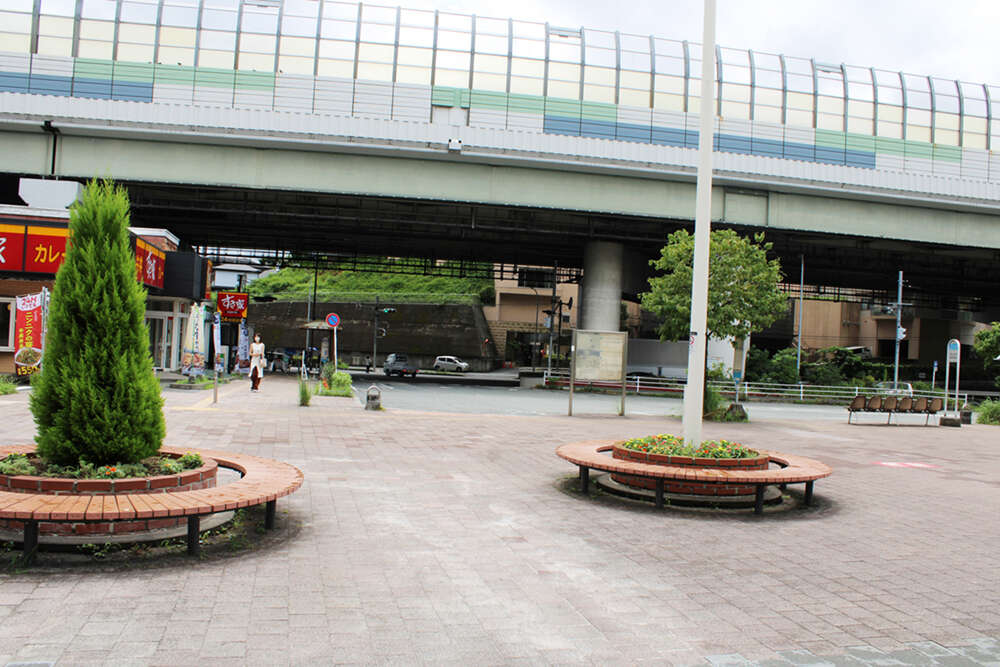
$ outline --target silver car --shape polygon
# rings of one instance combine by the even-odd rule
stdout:
[[[901,397],[906,396],[912,397],[914,392],[911,384],[906,382],[897,382],[897,388],[893,389],[893,382],[889,381],[876,383],[875,388],[878,393],[884,395],[892,395]]]
[[[464,372],[469,369],[469,364],[453,356],[437,356],[433,365],[434,370],[443,371],[451,371]]]

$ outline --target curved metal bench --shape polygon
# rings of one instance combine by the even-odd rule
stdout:
[[[192,556],[199,553],[200,516],[266,503],[265,529],[273,529],[277,499],[289,495],[302,486],[304,476],[295,466],[279,461],[226,451],[161,447],[160,453],[180,455],[194,450],[204,458],[214,459],[219,466],[237,471],[242,477],[235,482],[212,488],[178,492],[101,495],[48,495],[37,493],[0,492],[0,519],[24,521],[23,553],[25,561],[30,561],[37,549],[39,522],[119,521],[163,517],[188,517],[187,550]],[[35,450],[34,445],[0,447],[0,458],[13,453],[29,453]]]
[[[688,467],[651,464],[615,459],[603,454],[612,449],[616,441],[596,440],[562,445],[555,450],[558,456],[578,466],[582,494],[587,495],[589,487],[589,473],[591,469],[651,478],[656,481],[656,507],[663,507],[664,481],[692,481],[711,484],[746,484],[756,486],[754,513],[762,514],[765,486],[805,483],[804,505],[811,505],[814,481],[832,474],[832,468],[821,462],[805,457],[764,450],[757,450],[780,468],[764,470],[729,470],[718,468],[699,469]]]

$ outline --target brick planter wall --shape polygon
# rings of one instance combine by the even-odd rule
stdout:
[[[15,493],[28,493],[48,495],[88,495],[92,496],[181,492],[215,487],[218,465],[215,460],[210,459],[201,467],[176,474],[144,478],[129,478],[102,480],[0,475],[0,490]],[[39,535],[90,535],[96,537],[140,532],[186,525],[186,517],[174,518],[156,518],[121,521],[79,522],[39,522]],[[0,530],[23,530],[23,522],[0,520]]]
[[[704,469],[745,470],[766,470],[770,464],[767,456],[760,456],[755,458],[733,459],[698,458],[682,456],[669,456],[626,449],[615,443],[612,454],[615,459],[631,461],[647,464]],[[664,485],[665,492],[680,494],[708,496],[725,496],[754,495],[755,485],[706,483],[704,484],[693,481],[668,481]],[[613,480],[626,486],[654,490],[657,482],[653,479],[621,474],[612,474]]]

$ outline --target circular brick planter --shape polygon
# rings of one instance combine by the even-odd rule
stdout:
[[[668,456],[623,448],[620,442],[614,444],[612,454],[615,459],[631,461],[648,464],[701,469],[746,470],[766,470],[769,466],[769,457],[763,455],[753,458],[731,459],[698,458],[682,456]],[[667,481],[664,487],[665,492],[669,493],[708,497],[753,495],[756,491],[754,485],[727,484]],[[640,489],[655,489],[657,483],[653,479],[621,474],[611,474],[612,479],[622,485]]]
[[[175,474],[144,478],[98,479],[82,479],[0,475],[0,491],[19,493],[63,496],[67,495],[100,496],[168,493],[203,489],[215,487],[218,465],[214,459],[208,459],[202,467]],[[38,533],[42,536],[65,535],[87,535],[96,537],[138,533],[186,525],[186,517],[172,518],[157,518],[122,521],[78,522],[40,522]],[[0,520],[0,530],[23,530],[23,522],[11,520]]]

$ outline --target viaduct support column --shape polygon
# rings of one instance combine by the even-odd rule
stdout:
[[[623,274],[623,246],[619,243],[599,241],[593,241],[586,244],[584,258],[584,277],[581,297],[582,307],[582,319],[581,328],[591,330],[620,331],[620,309]]]

